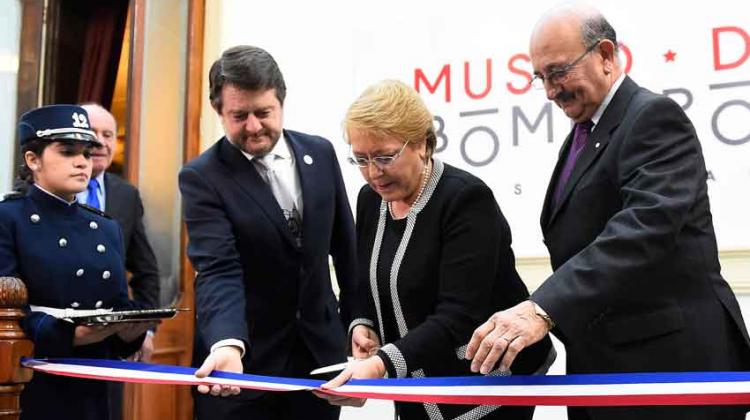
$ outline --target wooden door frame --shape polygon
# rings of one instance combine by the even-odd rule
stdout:
[[[45,16],[45,0],[21,0],[21,30],[19,44],[19,64],[17,76],[16,105],[16,117],[14,121],[18,121],[23,113],[37,107],[42,104],[42,83],[44,59],[44,31],[39,28],[44,28]],[[21,164],[20,153],[14,147],[14,168],[18,168]],[[18,145],[18,141],[14,141],[14,145]]]
[[[182,149],[184,163],[200,154],[200,121],[203,84],[202,85],[205,9],[205,0],[188,0],[187,47],[185,82]],[[133,23],[131,27],[131,55],[128,94],[128,139],[129,145],[125,173],[130,182],[137,185],[139,172],[139,157],[141,130],[141,107],[143,82],[145,18],[145,8],[147,0],[131,0]],[[177,307],[190,308],[190,312],[163,323],[158,330],[165,332],[171,330],[180,333],[183,348],[160,348],[159,332],[155,335],[156,343],[155,357],[158,358],[160,353],[179,353],[179,365],[187,365],[191,364],[194,329],[194,271],[186,255],[187,235],[184,223],[182,223],[180,234],[180,256],[179,279]],[[157,418],[152,403],[160,403],[156,401],[145,401],[149,398],[131,387],[126,397],[125,420],[135,420]],[[175,398],[175,406],[173,410],[166,410],[169,414],[166,420],[189,420],[193,418],[193,405],[190,387],[174,386]],[[132,406],[128,409],[127,405],[128,399]]]

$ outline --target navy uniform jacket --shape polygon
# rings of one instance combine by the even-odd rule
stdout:
[[[122,237],[117,223],[98,212],[87,209],[76,203],[70,205],[36,187],[31,187],[27,195],[10,196],[0,203],[0,276],[18,276],[27,286],[30,305],[58,308],[92,309],[101,308],[127,309],[132,307],[127,295]],[[106,382],[92,381],[36,373],[21,396],[22,419],[107,419]],[[27,315],[21,322],[22,327],[35,346],[34,355],[39,358],[46,357],[108,358],[127,356],[139,348],[142,340],[126,343],[114,335],[99,343],[73,347],[74,325],[40,312],[30,312],[27,307]]]
[[[242,363],[246,372],[270,375],[288,375],[287,362],[297,341],[301,339],[320,366],[345,361],[345,333],[342,323],[350,320],[347,296],[351,295],[355,286],[355,243],[353,221],[340,170],[332,145],[322,138],[285,130],[284,135],[294,156],[300,180],[304,203],[302,230],[303,245],[299,248],[270,189],[247,158],[224,137],[182,169],[179,178],[189,239],[187,252],[196,271],[196,344],[193,361],[200,365],[208,353],[210,346],[220,340],[233,338],[244,340],[247,350]],[[341,294],[340,312],[330,280],[329,254],[333,257]],[[244,398],[251,398],[258,393],[242,392]]]

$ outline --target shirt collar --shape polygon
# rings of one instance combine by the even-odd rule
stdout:
[[[102,191],[104,191],[104,177],[105,171],[102,171],[102,172],[94,178],[97,180],[99,188]]]
[[[592,114],[591,120],[595,126],[597,125],[607,107],[611,101],[614,95],[624,80],[625,76],[624,71],[621,74],[612,86],[602,102],[593,115]]]
[[[269,155],[278,157],[284,159],[293,159],[290,149],[288,145],[285,137],[283,133],[282,134],[274,147],[268,154]],[[244,151],[240,149],[243,155],[251,162],[258,157]]]

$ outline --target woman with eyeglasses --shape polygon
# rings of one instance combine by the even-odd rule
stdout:
[[[515,270],[509,227],[488,187],[479,179],[469,173],[444,163],[433,156],[437,141],[432,116],[416,92],[401,82],[386,80],[369,87],[349,108],[344,123],[345,136],[351,147],[350,162],[358,166],[367,184],[360,191],[357,204],[357,227],[360,298],[358,312],[349,328],[354,362],[323,388],[334,388],[353,378],[456,376],[471,375],[470,364],[465,358],[465,348],[476,326],[498,309],[510,307],[527,298],[528,292]],[[535,408],[404,403],[396,403],[397,414],[404,420],[436,418],[531,419]],[[545,373],[554,357],[548,338],[522,353],[511,367],[513,374]],[[365,400],[317,394],[333,404],[361,406]]]
[[[132,309],[134,305],[129,299],[125,280],[124,253],[119,225],[101,212],[78,204],[75,195],[86,189],[91,173],[91,150],[101,145],[88,124],[88,116],[83,108],[71,105],[50,105],[30,111],[21,116],[18,132],[24,161],[18,177],[31,184],[26,194],[16,193],[8,195],[0,204],[0,276],[11,276],[23,279],[28,291],[28,307],[20,325],[34,344],[34,357],[125,358],[139,349],[150,323],[97,326],[75,325],[54,315],[61,310]],[[50,375],[37,371],[21,395],[21,419],[109,419],[106,382]]]

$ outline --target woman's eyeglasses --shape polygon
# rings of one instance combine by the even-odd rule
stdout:
[[[381,168],[389,166],[402,154],[405,148],[409,141],[408,141],[403,144],[401,149],[396,153],[391,155],[383,155],[371,157],[359,157],[351,155],[348,158],[349,163],[357,166],[361,168],[365,168],[369,167],[370,163],[374,164],[376,167]]]

